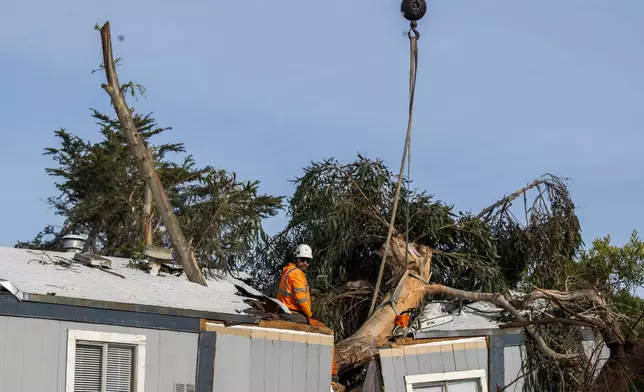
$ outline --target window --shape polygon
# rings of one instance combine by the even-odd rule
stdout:
[[[488,392],[485,370],[479,369],[477,370],[419,375],[409,376],[405,376],[406,392]]]
[[[145,336],[91,331],[68,330],[66,392],[144,392],[145,364]]]

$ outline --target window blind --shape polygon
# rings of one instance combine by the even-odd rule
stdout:
[[[132,392],[133,350],[131,347],[121,347],[107,345],[107,352],[106,377],[106,392]]]
[[[76,348],[74,378],[74,392],[133,392],[133,382],[134,348],[103,343],[104,344],[89,344],[77,343]]]
[[[76,344],[75,366],[74,379],[74,392],[102,392],[102,382],[103,346],[99,345],[94,345]]]

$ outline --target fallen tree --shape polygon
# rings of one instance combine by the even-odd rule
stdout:
[[[633,313],[614,308],[617,292],[625,292],[626,284],[609,293],[607,287],[617,288],[613,277],[630,271],[625,280],[636,284],[644,274],[636,268],[638,257],[644,258],[637,241],[630,252],[641,256],[622,255],[603,244],[596,250],[607,253],[596,257],[583,249],[578,219],[565,180],[548,174],[498,200],[477,214],[465,213],[454,214],[451,207],[424,193],[403,188],[392,241],[383,274],[381,290],[376,293],[379,305],[370,316],[369,307],[385,246],[397,180],[380,161],[360,157],[355,163],[343,164],[330,160],[312,164],[297,181],[297,189],[290,202],[290,221],[285,230],[273,238],[253,259],[255,276],[266,284],[263,288],[268,295],[274,295],[279,269],[297,243],[306,242],[312,246],[315,253],[309,276],[313,292],[314,313],[336,332],[336,362],[349,389],[359,383],[360,367],[378,354],[378,348],[387,345],[397,313],[422,306],[426,299],[460,298],[465,301],[486,301],[504,309],[504,321],[526,329],[528,354],[526,379],[541,390],[589,391],[599,387],[599,378],[581,349],[581,328],[592,328],[611,347],[615,345],[626,354],[632,345],[619,337],[625,324],[632,323]],[[612,356],[602,372],[608,373],[616,357]],[[623,266],[616,261],[616,257],[631,260]],[[406,252],[405,236],[411,241]],[[515,292],[530,293],[518,297]],[[624,298],[634,300],[627,292]]]
[[[356,333],[336,345],[336,359],[340,372],[364,364],[376,356],[378,347],[384,346],[391,335],[395,316],[405,310],[418,307],[427,296],[438,296],[463,299],[471,301],[486,301],[506,310],[521,324],[544,352],[554,360],[574,361],[580,357],[576,354],[561,354],[550,349],[534,326],[538,321],[527,322],[519,311],[528,307],[530,303],[538,299],[549,298],[560,301],[566,301],[579,298],[592,298],[594,303],[599,303],[599,297],[592,291],[569,293],[541,290],[537,291],[522,299],[519,307],[513,306],[502,294],[474,292],[460,290],[443,285],[430,283],[432,250],[428,246],[408,244],[409,254],[405,257],[407,247],[404,238],[393,236],[390,248],[392,262],[403,266],[404,271],[396,288],[384,298],[371,317],[369,317]],[[575,319],[567,320],[574,324],[601,327],[608,331],[605,324],[589,321],[587,317],[575,315],[582,318],[577,324]],[[614,340],[614,334],[607,335],[606,339]]]
[[[103,67],[105,71],[107,82],[101,86],[110,97],[112,105],[115,110],[132,151],[132,155],[136,158],[140,171],[160,216],[168,232],[178,259],[190,281],[206,286],[206,281],[195,259],[190,246],[184,235],[183,231],[154,165],[154,160],[151,153],[142,140],[132,116],[133,110],[127,104],[125,97],[128,88],[134,89],[133,85],[121,85],[119,81],[112,51],[112,43],[109,21],[100,28],[103,57]]]
[[[439,284],[430,283],[432,250],[424,245],[409,244],[409,253],[405,259],[405,239],[399,236],[392,238],[390,260],[402,267],[406,266],[397,286],[391,293],[385,296],[371,317],[367,319],[354,335],[336,344],[336,362],[341,374],[364,364],[376,357],[379,348],[387,345],[393,327],[395,315],[406,309],[418,307],[426,296],[438,296],[446,298],[458,298],[470,301],[485,301],[505,310],[515,322],[508,326],[524,328],[530,339],[547,358],[562,368],[586,376],[577,378],[576,389],[597,392],[612,391],[616,392],[629,391],[633,383],[644,375],[644,342],[626,338],[601,293],[594,290],[584,290],[565,292],[554,290],[536,289],[531,293],[508,300],[503,294],[465,291]],[[575,327],[586,327],[597,331],[610,351],[609,359],[595,379],[595,373],[584,371],[594,366],[581,350],[558,352],[550,346],[538,326],[557,324]]]

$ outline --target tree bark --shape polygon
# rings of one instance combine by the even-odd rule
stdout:
[[[152,214],[153,206],[152,193],[149,187],[146,186],[144,196],[143,221],[144,235],[145,241],[145,245],[152,245]]]
[[[195,260],[189,245],[185,237],[154,166],[153,157],[143,142],[131,116],[132,111],[126,104],[123,88],[119,82],[114,63],[109,21],[100,28],[101,36],[103,57],[107,83],[102,85],[103,89],[108,93],[133,154],[138,164],[147,186],[151,192],[160,217],[167,229],[179,261],[185,272],[187,277],[190,281],[206,286],[206,281]]]

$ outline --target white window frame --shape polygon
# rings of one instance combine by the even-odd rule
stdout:
[[[74,383],[76,347],[78,341],[86,341],[100,343],[112,343],[130,345],[134,347],[134,387],[133,392],[144,392],[145,379],[146,335],[140,335],[95,331],[75,330],[68,330],[67,352],[66,387],[65,392],[74,392]]]
[[[486,373],[484,369],[479,369],[475,370],[461,371],[454,372],[438,373],[404,376],[405,382],[406,392],[413,392],[413,386],[419,384],[438,382],[452,381],[474,379],[478,379],[481,392],[488,392],[488,389],[486,377]]]

